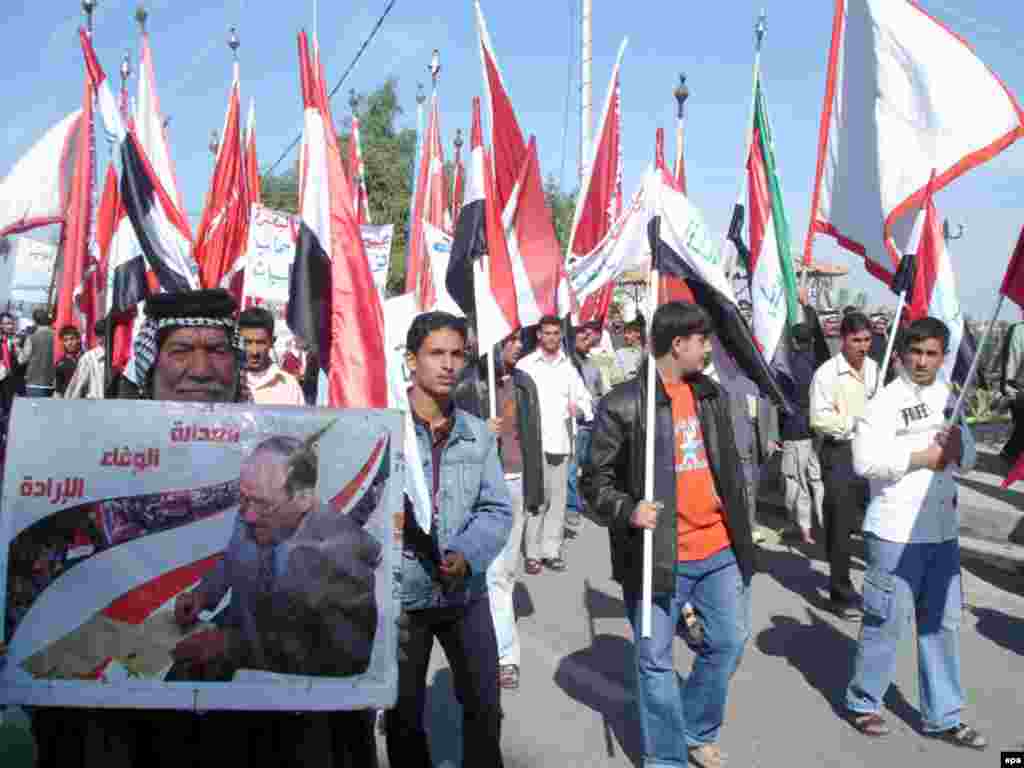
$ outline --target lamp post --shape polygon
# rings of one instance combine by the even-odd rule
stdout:
[[[237,63],[238,57],[237,51],[240,46],[240,41],[237,32],[236,27],[232,26],[229,29],[228,46],[232,51],[234,59]]]
[[[211,136],[208,148],[215,157],[219,149],[219,133],[216,129],[211,132]]]
[[[947,244],[951,241],[961,239],[965,233],[965,225],[961,223],[957,224],[957,230],[955,234],[952,231],[949,220],[947,217],[943,222],[943,239]]]
[[[681,186],[682,192],[686,194],[686,183],[684,157],[684,130],[685,104],[691,92],[686,84],[686,76],[683,72],[679,74],[679,83],[672,92],[677,104],[676,157],[675,161],[674,174]]]
[[[147,10],[144,5],[140,4],[137,8],[135,14],[135,18],[140,28],[141,33],[145,34],[145,25],[149,15]]]
[[[87,18],[87,31],[91,39],[94,28],[93,23],[93,16],[99,0],[82,0],[81,4],[84,12]]]
[[[440,58],[440,54],[438,49],[433,49],[431,61],[428,70],[431,75],[433,88],[436,90],[441,69]]]

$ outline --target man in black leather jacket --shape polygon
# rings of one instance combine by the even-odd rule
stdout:
[[[534,514],[545,502],[539,401],[537,387],[529,374],[514,367],[522,350],[521,336],[516,332],[494,347],[493,355],[482,356],[476,364],[467,366],[455,390],[456,406],[486,420],[499,438],[499,449],[506,482],[512,502],[513,523],[508,542],[487,571],[488,595],[490,600],[498,649],[498,674],[501,687],[510,691],[518,688],[520,671],[520,646],[515,621],[513,596],[521,552],[526,514]],[[497,362],[495,371],[497,415],[490,413],[487,366],[492,358]]]
[[[634,630],[639,705],[645,764],[684,766],[691,760],[700,766],[720,766],[722,758],[716,744],[724,714],[729,681],[738,664],[749,633],[750,585],[755,568],[753,543],[741,465],[735,443],[727,396],[713,381],[702,374],[704,343],[711,329],[706,311],[692,304],[672,302],[659,307],[652,321],[651,344],[658,371],[655,420],[654,483],[653,501],[645,501],[646,374],[620,385],[602,400],[595,419],[589,463],[584,466],[583,489],[597,520],[609,528],[614,579],[622,583],[628,617]],[[680,692],[671,652],[680,609],[691,602],[704,629],[691,674]],[[643,529],[653,530],[653,594],[650,638],[641,638]]]

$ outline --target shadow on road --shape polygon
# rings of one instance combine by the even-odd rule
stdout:
[[[811,606],[823,610],[827,610],[828,577],[812,568],[811,563],[801,550],[794,547],[784,549],[760,548],[757,558],[759,572],[766,574],[778,582],[781,586],[806,600]],[[811,550],[816,550],[819,545],[815,545]]]
[[[1024,655],[1024,622],[1020,619],[990,608],[972,607],[970,610],[977,619],[976,630],[983,635],[998,645],[1020,655]]]
[[[802,674],[807,684],[819,692],[832,708],[837,717],[848,721],[849,715],[846,705],[846,688],[850,680],[856,647],[856,642],[836,629],[808,607],[809,624],[804,624],[792,617],[777,615],[772,618],[772,626],[760,632],[755,641],[759,650],[766,655],[785,658],[793,668]],[[891,685],[883,701],[891,713],[916,731],[920,731],[920,717],[896,685]]]
[[[636,712],[634,650],[632,642],[621,636],[595,633],[595,621],[599,619],[622,619],[624,615],[624,602],[590,586],[589,580],[585,578],[582,599],[589,630],[590,645],[561,659],[556,670],[554,682],[569,696],[602,716],[605,732],[605,750],[609,758],[615,758],[617,747],[638,768],[642,763],[642,738]]]
[[[988,497],[1008,504],[1018,509],[1024,508],[1024,494],[1010,489],[1003,489],[1001,486],[964,477],[957,478],[959,484],[965,487]]]

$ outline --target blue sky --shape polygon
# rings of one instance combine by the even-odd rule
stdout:
[[[716,232],[725,229],[737,192],[751,88],[754,21],[765,4],[769,23],[761,64],[793,237],[801,244],[807,227],[833,3],[826,0],[742,1],[684,4],[675,0],[593,1],[595,123],[621,37],[631,38],[622,68],[623,144],[626,191],[630,194],[652,154],[655,128],[665,127],[672,156],[675,104],[670,93],[680,70],[688,74],[687,168],[690,194]],[[172,149],[190,218],[198,220],[213,164],[207,145],[211,130],[221,128],[232,61],[225,41],[229,25],[239,27],[243,107],[255,96],[261,167],[273,161],[301,129],[301,113],[295,36],[301,28],[313,29],[313,0],[271,4],[268,0],[149,0],[149,26],[163,111],[169,117]],[[524,130],[537,135],[543,173],[563,178],[567,189],[574,188],[579,138],[577,66],[569,70],[570,49],[578,43],[578,0],[486,0],[484,10],[505,80]],[[398,78],[406,125],[414,125],[416,83],[430,83],[426,68],[433,47],[442,50],[441,108],[447,154],[457,127],[468,135],[471,99],[483,92],[471,0],[398,0],[391,15],[335,99],[334,114],[339,123],[347,113],[347,89],[367,92],[392,75]],[[80,104],[84,74],[76,30],[82,19],[79,0],[4,0],[6,140],[0,148],[0,174],[6,174],[16,160],[53,123]],[[1024,181],[1024,148],[1019,144],[938,195],[938,212],[966,225],[966,237],[952,244],[954,266],[967,312],[978,317],[989,314],[1010,251],[1024,220],[1017,196]],[[1020,67],[1024,13],[1016,3],[973,0],[922,0],[922,5],[971,42],[982,59],[1000,75],[1018,98],[1024,97],[1024,71]],[[328,78],[334,84],[386,5],[385,0],[319,3],[319,36]],[[102,64],[114,80],[125,50],[137,57],[136,0],[98,0],[95,43]],[[889,300],[883,288],[826,238],[816,239],[815,258],[851,266],[850,288],[866,288],[873,301]],[[567,92],[570,104],[567,136],[565,114]]]

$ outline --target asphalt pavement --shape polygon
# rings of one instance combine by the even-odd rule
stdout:
[[[964,572],[965,609],[962,620],[962,666],[966,701],[965,718],[991,741],[988,750],[977,753],[928,738],[920,734],[914,632],[910,625],[901,643],[895,681],[887,696],[885,714],[894,732],[880,741],[863,736],[847,723],[843,704],[860,622],[841,620],[826,609],[827,568],[818,552],[786,546],[769,532],[753,587],[751,638],[733,683],[720,744],[733,767],[829,766],[887,768],[891,766],[968,768],[999,765],[1000,749],[1024,749],[1018,692],[1024,661],[1024,592],[1018,575],[984,563],[967,563]],[[620,588],[611,580],[606,531],[586,521],[567,549],[568,572],[523,576],[516,595],[522,650],[520,690],[503,694],[503,751],[507,768],[568,768],[574,766],[639,766],[641,746],[634,686],[631,631],[624,617]],[[442,651],[436,647],[431,667],[427,718],[436,766],[459,766],[461,719],[452,689],[452,678]],[[685,676],[693,656],[681,638],[676,639],[676,669]],[[854,582],[860,588],[864,561],[855,556]],[[766,513],[767,523],[781,522]]]

